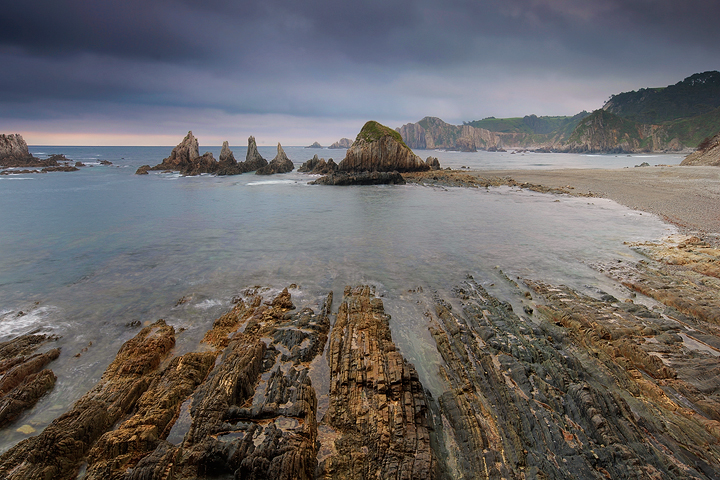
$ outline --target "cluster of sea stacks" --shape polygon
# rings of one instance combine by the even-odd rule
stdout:
[[[0,175],[16,174],[23,173],[44,173],[58,171],[77,171],[79,166],[84,166],[81,164],[71,165],[71,161],[61,154],[52,155],[45,159],[38,158],[29,153],[28,145],[20,134],[0,134],[0,169],[1,167]],[[25,170],[16,170],[21,167]],[[29,169],[34,167],[34,171]],[[10,168],[14,168],[11,172]]]
[[[399,133],[374,121],[369,121],[364,126],[354,142],[347,151],[345,158],[337,165],[332,158],[326,161],[315,156],[300,167],[297,172],[325,175],[311,184],[338,185],[403,184],[405,180],[400,173],[419,172],[441,169],[437,158],[430,157],[424,162],[404,143]],[[245,162],[237,162],[226,141],[223,145],[219,161],[215,160],[211,152],[200,155],[198,141],[190,131],[183,141],[172,150],[171,155],[155,166],[144,165],[137,169],[136,174],[147,174],[151,171],[176,172],[189,176],[202,174],[235,175],[254,171],[259,175],[266,175],[291,172],[294,168],[293,162],[289,160],[279,143],[277,149],[277,155],[269,164],[258,152],[255,137],[249,137]],[[312,146],[306,148],[317,148]]]
[[[720,252],[692,237],[673,237],[664,242],[632,245],[646,260],[595,266],[628,287],[658,301],[653,309],[597,291],[593,297],[563,286],[528,280],[520,284],[505,276],[503,280],[523,298],[521,312],[494,297],[471,276],[445,296],[415,288],[406,293],[426,310],[416,323],[427,329],[439,355],[425,375],[432,375],[434,396],[394,344],[383,304],[370,285],[347,287],[337,310],[333,310],[333,292],[296,306],[291,294],[296,284],[276,293],[264,286],[244,290],[231,310],[217,319],[193,352],[175,356],[176,329],[159,319],[125,343],[96,386],[36,436],[29,437],[0,456],[0,477],[10,479],[75,479],[82,467],[84,479],[390,479],[559,478],[717,479],[720,462]],[[51,338],[29,336],[17,342],[0,345],[0,366],[6,373],[0,388],[5,424],[17,416],[19,402],[30,406],[37,395],[24,396],[17,388],[43,393],[53,386],[54,375],[43,367],[60,353],[51,349],[43,355],[27,356]]]
[[[139,167],[135,174],[146,174],[150,171],[155,170],[166,172],[178,172],[183,175],[191,176],[209,173],[219,175],[236,175],[254,171],[259,175],[268,175],[276,173],[286,173],[295,169],[292,161],[288,159],[281,145],[278,144],[276,157],[270,162],[264,159],[258,152],[255,137],[249,137],[245,162],[237,162],[226,140],[223,144],[218,162],[209,151],[200,156],[198,141],[190,131],[179,145],[174,148],[169,157],[165,158],[161,163],[153,167],[146,165]]]

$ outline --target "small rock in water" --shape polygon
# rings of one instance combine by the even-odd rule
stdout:
[[[17,429],[16,431],[20,433],[26,434],[28,435],[33,433],[37,430],[31,426],[27,424],[25,424]]]

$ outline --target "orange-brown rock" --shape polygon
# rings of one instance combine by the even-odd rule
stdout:
[[[115,359],[107,368],[100,381],[94,388],[74,404],[70,410],[55,420],[39,435],[25,440],[3,454],[0,458],[0,477],[11,479],[70,479],[76,477],[81,462],[94,442],[124,416],[134,409],[138,400],[151,384],[150,374],[156,371],[175,343],[174,329],[161,320],[145,328],[122,346]]]
[[[47,364],[59,357],[61,351],[56,348],[40,354],[25,356],[36,350],[46,342],[56,340],[55,336],[28,334],[0,344],[0,428],[6,426],[18,417],[22,412],[31,407],[44,395],[53,389],[56,379],[54,373],[48,369],[44,369]]]
[[[435,462],[430,445],[427,399],[414,367],[403,359],[392,341],[389,326],[389,316],[384,313],[382,300],[376,297],[369,286],[347,288],[332,331],[328,353],[330,371],[330,406],[322,422],[338,432],[338,438],[333,442],[334,453],[323,460],[318,467],[319,477],[325,479],[356,478],[381,478],[386,479],[435,478]]]

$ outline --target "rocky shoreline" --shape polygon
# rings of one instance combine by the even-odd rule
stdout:
[[[177,356],[173,353],[177,331],[162,319],[146,327],[124,345],[97,385],[40,433],[21,442],[0,456],[0,475],[8,479],[76,478],[80,471],[87,479],[295,478],[318,479],[363,478],[716,478],[720,463],[720,251],[693,237],[673,237],[662,243],[630,244],[646,259],[593,266],[629,288],[625,300],[599,291],[593,296],[539,280],[504,278],[523,304],[520,311],[490,293],[471,276],[444,294],[409,293],[425,312],[415,320],[419,328],[426,328],[441,360],[435,379],[423,378],[393,342],[382,300],[369,285],[347,286],[336,311],[332,291],[314,305],[295,305],[294,285],[268,297],[268,287],[245,289],[231,310],[217,319],[194,351]],[[0,354],[26,355],[53,338],[28,336],[0,346]],[[25,359],[35,372],[61,353],[51,349],[46,354]],[[633,290],[656,301],[652,308],[633,300]],[[422,383],[429,380],[442,387],[435,398]],[[9,381],[6,374],[0,383],[2,393]]]

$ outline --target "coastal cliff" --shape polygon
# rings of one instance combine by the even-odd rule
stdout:
[[[56,171],[78,171],[77,166],[85,166],[83,164],[72,166],[70,160],[61,154],[54,154],[45,159],[38,158],[29,153],[28,145],[20,134],[0,134],[0,167],[7,168],[23,168],[42,167],[42,170],[26,170],[21,173],[41,173]],[[5,170],[1,174],[6,174],[10,171]]]
[[[689,155],[681,162],[680,166],[720,166],[720,132],[711,137],[706,138],[698,147],[697,151]]]

